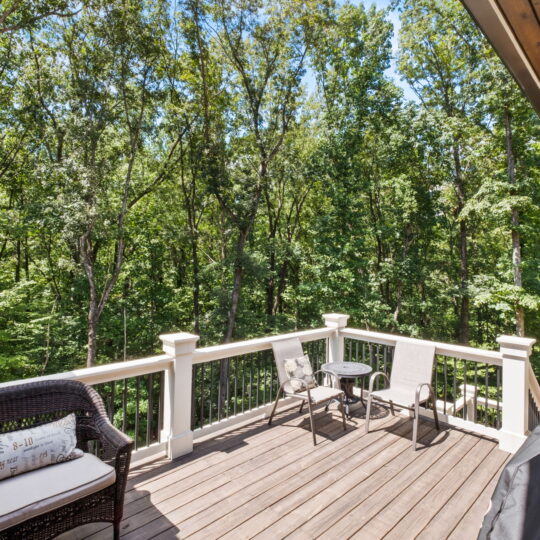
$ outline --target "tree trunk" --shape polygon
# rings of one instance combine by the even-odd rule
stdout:
[[[17,284],[20,280],[21,268],[21,244],[20,240],[16,240],[16,258],[15,273],[14,280]]]
[[[469,342],[469,304],[468,281],[468,231],[466,222],[461,219],[459,230],[460,274],[460,300],[459,327],[458,338],[460,343],[467,345]],[[458,219],[465,205],[466,197],[462,172],[460,151],[457,141],[454,141],[453,148],[453,155],[455,171],[455,182],[458,199],[457,213]]]
[[[230,308],[228,314],[226,331],[224,337],[224,343],[229,343],[233,337],[235,324],[238,310],[243,272],[243,257],[245,244],[248,234],[248,228],[240,229],[236,249],[236,258],[233,276],[233,285],[231,295]]]
[[[245,228],[240,230],[236,248],[236,256],[235,267],[233,277],[233,286],[231,294],[230,308],[228,314],[226,331],[224,337],[224,343],[229,343],[233,337],[239,302],[243,272],[243,257],[245,244],[249,229]],[[219,411],[223,414],[226,403],[229,378],[229,358],[221,359],[220,368],[219,391]]]
[[[513,207],[511,211],[512,258],[514,281],[516,287],[522,288],[522,280],[521,263],[522,259],[519,226],[520,222],[518,209]],[[507,172],[509,183],[514,187],[516,183],[515,158],[513,151],[513,139],[511,122],[512,117],[507,105],[504,111],[505,141],[507,160]],[[515,316],[516,334],[519,336],[525,336],[525,316],[523,307],[517,303],[515,310]]]
[[[401,311],[402,295],[403,286],[401,280],[398,280],[396,287],[396,305],[395,309],[393,313],[393,320],[395,328],[397,328],[400,314]]]
[[[88,317],[87,338],[87,367],[94,367],[95,361],[97,354],[97,326],[98,320],[96,307],[93,302],[90,302]]]
[[[269,277],[267,281],[266,288],[266,311],[269,327],[274,314],[275,281],[276,265],[276,259],[274,246],[273,244],[274,238],[270,238],[271,243],[269,261]]]
[[[288,268],[288,261],[286,257],[284,261],[283,261],[279,275],[279,280],[278,289],[276,294],[273,309],[274,316],[283,312],[283,294],[284,294],[287,282]]]
[[[460,224],[460,280],[461,292],[460,315],[459,340],[462,343],[466,345],[469,343],[469,323],[470,315],[468,289],[468,261],[467,238],[467,227],[466,223],[462,221]]]
[[[200,334],[200,287],[199,264],[197,244],[197,236],[193,234],[191,243],[192,253],[193,281],[193,306],[194,328],[194,333],[198,335]]]

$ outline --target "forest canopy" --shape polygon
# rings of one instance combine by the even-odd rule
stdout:
[[[183,330],[199,333],[203,345],[321,325],[322,312],[349,313],[351,326],[487,347],[502,333],[538,335],[540,232],[540,154],[538,117],[458,0],[402,0],[394,3],[401,20],[398,51],[393,51],[390,11],[362,2],[278,0],[6,0],[0,8],[0,380],[27,377],[150,354],[159,349],[159,333]],[[387,70],[393,64],[417,97],[410,101]]]

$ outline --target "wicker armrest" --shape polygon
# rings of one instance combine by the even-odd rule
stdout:
[[[131,438],[116,428],[111,424],[107,417],[100,417],[96,422],[96,430],[98,434],[98,439],[105,449],[106,457],[109,458],[115,457],[124,452],[130,451],[134,443]],[[112,450],[109,456],[108,449]]]

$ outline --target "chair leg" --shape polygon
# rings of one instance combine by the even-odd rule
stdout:
[[[414,451],[416,450],[417,442],[418,425],[419,417],[419,403],[418,398],[415,402],[414,411],[413,427],[412,442],[412,450]]]
[[[302,399],[299,410],[299,414],[301,414],[303,410],[304,402]]]
[[[390,400],[389,402],[390,410],[392,415],[395,416],[395,412],[394,408],[393,401]]]
[[[120,522],[114,522],[113,525],[113,539],[115,540],[119,540],[120,536]]]
[[[308,405],[310,419],[310,423],[313,439],[313,443],[315,447],[316,445],[316,440],[315,423],[313,415],[311,400],[308,400]]]
[[[274,403],[268,422],[268,425],[271,425],[273,417],[275,413],[279,399],[280,395],[282,389],[280,388],[277,393],[275,402]]]
[[[431,399],[433,407],[435,425],[437,430],[439,431],[440,430],[440,426],[439,424],[437,408],[435,395],[433,390],[434,389],[430,388]]]
[[[369,429],[370,413],[372,400],[372,396],[371,393],[368,397],[366,409],[365,431],[366,435],[369,431]]]
[[[342,419],[343,427],[344,431],[346,431],[346,424],[345,411],[345,407],[343,399],[343,395],[341,395],[340,398],[340,407],[342,415]]]

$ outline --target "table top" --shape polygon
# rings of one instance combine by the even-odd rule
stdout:
[[[320,365],[322,371],[332,373],[340,377],[352,377],[350,378],[358,377],[370,374],[372,370],[371,366],[358,362],[333,362]]]

